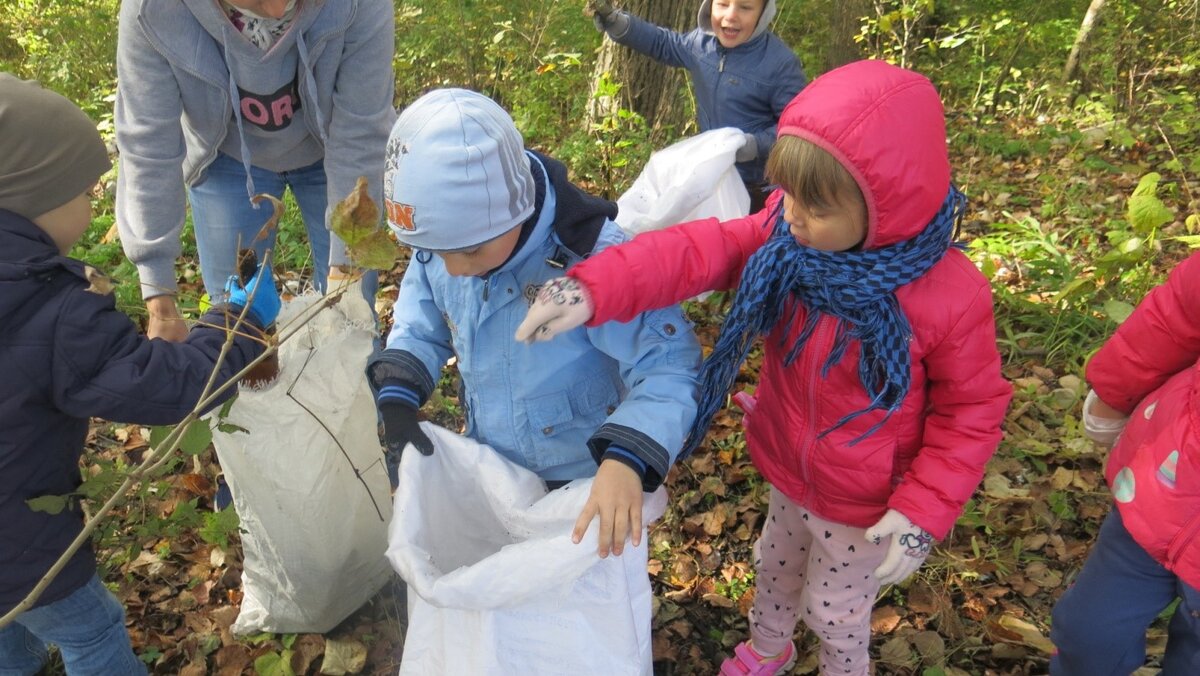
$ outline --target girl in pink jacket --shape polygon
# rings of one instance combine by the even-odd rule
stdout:
[[[1200,497],[1200,324],[1195,320],[1200,307],[1200,256],[1197,252],[1176,267],[1165,284],[1152,290],[1087,365],[1087,378],[1093,389],[1084,406],[1084,425],[1090,437],[1108,446],[1117,438],[1105,470],[1116,504],[1100,529],[1098,539],[1073,586],[1060,599],[1053,612],[1051,637],[1059,651],[1051,660],[1052,674],[1095,676],[1130,673],[1145,663],[1145,630],[1174,599],[1182,599],[1170,620],[1168,645],[1162,661],[1163,675],[1200,674]]]
[[[517,333],[518,340],[543,340],[578,324],[630,319],[646,308],[665,306],[707,290],[737,288],[738,294],[703,373],[703,399],[685,453],[698,446],[756,337],[764,335],[764,356],[755,398],[744,398],[747,443],[756,467],[772,485],[771,503],[756,550],[757,596],[750,617],[750,636],[721,667],[724,675],[784,673],[797,659],[792,635],[800,619],[820,636],[823,674],[868,674],[871,606],[881,585],[902,581],[922,564],[934,539],[947,535],[995,450],[1011,389],[1000,373],[989,284],[951,240],[966,199],[951,185],[942,104],[929,79],[879,61],[862,61],[826,73],[797,95],[783,111],[766,172],[779,186],[759,213],[732,221],[701,220],[642,235],[573,267],[567,276],[546,285]]]

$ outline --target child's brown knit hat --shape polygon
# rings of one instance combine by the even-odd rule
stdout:
[[[0,207],[30,219],[40,216],[64,204],[90,189],[112,165],[94,122],[69,100],[31,81],[25,81],[6,73],[0,73]]]

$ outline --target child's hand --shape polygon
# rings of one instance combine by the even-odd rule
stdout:
[[[884,560],[874,571],[875,577],[884,585],[901,582],[908,577],[922,565],[931,550],[933,539],[929,533],[913,523],[902,513],[896,510],[889,509],[883,517],[863,534],[866,540],[875,544],[880,544],[883,538],[890,535],[891,539]]]
[[[517,329],[515,336],[516,340],[528,343],[549,340],[559,334],[581,326],[591,318],[594,312],[594,306],[585,287],[573,278],[563,277],[547,281],[542,287],[526,316]]]
[[[595,476],[589,498],[576,522],[572,535],[572,541],[578,545],[594,517],[599,516],[598,555],[605,559],[610,551],[619,557],[622,553],[627,535],[635,548],[640,544],[642,529],[642,511],[643,499],[642,482],[636,471],[619,461],[609,459],[602,462]]]
[[[1089,390],[1083,406],[1083,422],[1086,435],[1094,441],[1105,446],[1113,445],[1128,421],[1128,416],[1112,407],[1099,398],[1093,390]]]

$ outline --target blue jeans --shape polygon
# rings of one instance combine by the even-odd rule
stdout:
[[[1062,596],[1053,610],[1051,639],[1059,651],[1050,660],[1050,671],[1057,676],[1084,676],[1127,675],[1144,664],[1146,655],[1145,634],[1151,623],[1177,596],[1181,600],[1169,623],[1167,648],[1162,662],[1163,676],[1188,676],[1200,674],[1200,591],[1186,584],[1150,556],[1130,535],[1124,526],[1118,510],[1114,507],[1103,524],[1096,543],[1076,581]]]
[[[118,601],[103,585],[99,578],[94,576],[89,582],[65,598],[24,612],[0,631],[0,676],[29,676],[38,672],[47,659],[47,642],[58,646],[69,676],[129,676],[146,674],[146,666],[134,655],[125,625],[124,610]]]
[[[260,259],[267,248],[274,250],[275,234],[257,243],[254,238],[272,213],[270,204],[262,201],[256,208],[247,198],[245,170],[241,162],[225,154],[219,154],[208,168],[205,180],[188,190],[203,282],[210,297],[215,303],[223,299],[225,282],[235,272],[238,249],[253,246]],[[326,228],[327,182],[322,160],[309,166],[277,173],[257,167],[250,167],[256,191],[282,199],[286,187],[291,189],[305,225],[312,256],[314,286],[323,293],[329,270],[330,231]],[[373,310],[378,275],[372,271],[365,274],[362,281],[363,293]]]

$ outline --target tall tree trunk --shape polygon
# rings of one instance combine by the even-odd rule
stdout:
[[[690,120],[686,89],[687,75],[684,69],[667,67],[629,48],[621,46],[606,38],[598,56],[592,82],[588,109],[589,123],[614,112],[620,107],[640,113],[652,130],[659,130],[665,127],[679,129]],[[652,23],[682,32],[688,31],[696,26],[696,2],[692,0],[627,0],[619,5],[634,15]],[[596,85],[604,73],[621,86],[618,102],[596,97]]]
[[[1079,69],[1083,51],[1100,13],[1106,3],[1106,0],[1091,0],[1080,27],[1066,64],[1063,75],[1063,82],[1069,82],[1074,79]]]
[[[863,18],[872,14],[870,0],[845,0],[832,3],[833,7],[829,15],[830,21],[826,62],[826,71],[863,58],[863,51],[854,38],[859,34]],[[816,74],[808,73],[809,78]]]

